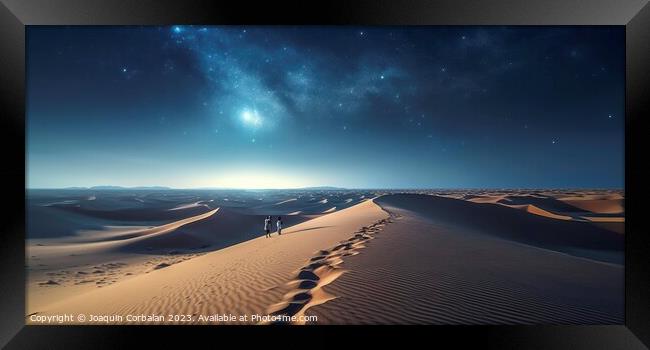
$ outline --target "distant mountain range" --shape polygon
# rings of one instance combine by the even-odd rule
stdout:
[[[82,187],[67,187],[62,189],[69,190],[172,190],[176,188],[161,186],[144,186],[128,187],[108,185],[100,185],[102,186]],[[329,186],[318,186],[312,187],[294,188],[290,190],[345,190],[345,188]],[[200,188],[189,188],[183,190],[237,190],[232,188],[212,187],[204,187]]]
[[[346,190],[346,188],[337,187],[329,186],[319,186],[315,187],[305,187],[300,189],[309,190]]]
[[[63,189],[86,190],[127,190],[125,189],[132,190],[169,190],[173,188],[161,186],[142,186],[130,187],[114,186],[106,185],[104,186],[81,187],[67,187]]]
[[[210,187],[192,188],[190,189],[201,190],[243,190],[256,191],[279,190],[346,190],[346,188],[335,187],[331,186],[318,186],[317,187],[313,187],[291,188],[286,188],[254,189],[242,189],[234,188],[214,187]]]

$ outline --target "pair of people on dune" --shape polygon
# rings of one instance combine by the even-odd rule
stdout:
[[[268,215],[264,222],[264,230],[266,234],[266,238],[270,238],[271,237],[272,217]],[[278,235],[281,235],[282,225],[282,220],[280,216],[278,216],[276,223]]]

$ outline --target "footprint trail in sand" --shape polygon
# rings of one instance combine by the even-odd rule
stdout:
[[[363,227],[355,232],[352,237],[327,250],[320,250],[299,269],[294,279],[286,283],[290,288],[289,292],[285,294],[281,302],[271,305],[267,310],[268,316],[283,316],[284,320],[293,316],[294,322],[275,321],[270,323],[279,324],[305,324],[301,318],[310,307],[322,304],[337,297],[324,291],[323,287],[331,283],[343,274],[346,270],[338,266],[343,263],[343,258],[359,254],[359,250],[366,247],[365,243],[375,238],[374,236],[382,230],[388,224],[392,223],[398,216],[392,214],[389,218],[380,220],[371,225]]]

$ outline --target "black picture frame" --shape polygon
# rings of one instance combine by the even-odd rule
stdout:
[[[650,97],[650,7],[647,0],[590,1],[572,0],[519,1],[511,0],[457,0],[433,1],[421,0],[391,1],[387,0],[283,1],[252,2],[245,0],[234,1],[176,0],[0,0],[0,64],[2,164],[2,189],[6,196],[0,228],[0,345],[12,349],[43,348],[95,348],[131,346],[143,339],[151,346],[205,337],[211,347],[226,345],[224,338],[236,336],[244,346],[252,342],[267,346],[281,346],[296,341],[295,346],[308,346],[337,340],[346,335],[345,343],[375,340],[406,340],[410,343],[468,345],[504,349],[644,349],[650,342],[650,238],[643,228],[643,181],[648,173],[643,164],[647,147],[645,121],[649,114],[647,103]],[[23,186],[25,182],[25,25],[166,25],[171,24],[259,24],[414,25],[625,25],[626,40],[625,193],[626,201],[625,324],[617,326],[506,326],[304,327],[225,327],[211,326],[189,327],[167,326],[122,327],[109,326],[25,326],[25,211]]]

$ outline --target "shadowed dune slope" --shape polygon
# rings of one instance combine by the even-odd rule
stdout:
[[[154,235],[137,241],[119,248],[124,251],[135,252],[161,251],[179,249],[207,249],[213,250],[222,248],[258,237],[264,234],[263,229],[265,215],[252,215],[244,214],[221,207],[215,214],[204,219],[195,221],[177,228],[174,230],[161,235]],[[310,219],[311,218],[303,215],[283,216],[284,227],[288,229],[292,226]],[[273,225],[273,231],[275,231],[275,216],[272,221]]]
[[[561,237],[555,237],[547,220],[564,224],[573,222],[542,218],[516,209],[491,205],[477,205],[424,195],[387,195],[375,200],[396,219],[364,244],[368,246],[356,255],[344,257],[339,265],[348,272],[323,288],[332,298],[327,302],[308,309],[305,314],[318,316],[319,324],[460,324],[465,325],[498,324],[621,324],[624,319],[624,270],[622,266],[574,256],[519,243],[513,240],[496,238],[495,230],[507,230],[513,221],[521,231],[508,232],[509,237],[528,234],[538,224],[547,229],[554,244],[562,244]],[[474,223],[465,227],[443,223],[443,219]],[[480,225],[492,234],[475,234]],[[495,219],[485,219],[484,215],[493,215]],[[594,235],[601,232],[590,230]],[[571,234],[567,229],[562,234]]]
[[[403,194],[379,197],[376,202],[383,207],[395,207],[410,211],[427,219],[441,223],[458,226],[477,232],[542,248],[598,259],[600,255],[594,255],[587,253],[592,250],[615,252],[622,252],[624,247],[624,236],[607,230],[587,222],[565,221],[551,219],[512,208],[471,202],[436,196]]]
[[[74,236],[78,230],[99,230],[109,223],[104,220],[91,218],[72,212],[60,210],[56,208],[37,206],[28,206],[26,210],[27,238],[54,238],[68,236]]]
[[[108,210],[102,210],[85,208],[78,206],[61,206],[56,209],[58,209],[87,216],[89,217],[109,220],[130,222],[129,221],[141,222],[154,221],[169,221],[180,220],[188,217],[202,214],[214,209],[206,204],[177,210],[160,210],[160,208],[135,208]]]
[[[349,198],[349,196],[314,197],[306,197],[301,197],[283,201],[278,203],[266,204],[255,207],[251,210],[255,213],[263,213],[273,215],[288,215],[299,211],[303,214],[321,214],[335,207],[335,210],[340,210],[357,204],[363,201],[363,199],[357,198]]]
[[[543,197],[528,195],[510,195],[498,200],[498,203],[509,205],[532,205],[541,209],[552,212],[572,213],[576,212],[581,213],[585,211],[585,210],[556,199],[549,197]]]

